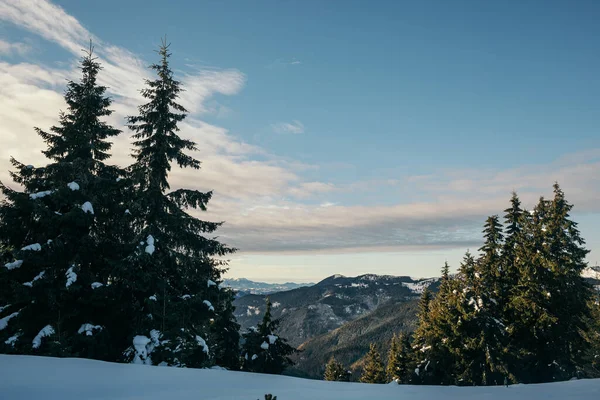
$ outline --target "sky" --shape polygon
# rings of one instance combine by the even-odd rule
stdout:
[[[99,77],[114,101],[109,122],[124,131],[114,143],[112,162],[124,166],[130,164],[130,134],[123,124],[142,102],[140,93],[162,36],[170,43],[172,68],[185,89],[180,101],[190,112],[181,127],[181,135],[198,142],[199,151],[192,154],[203,162],[201,171],[172,170],[171,186],[213,191],[213,198],[202,218],[226,222],[218,233],[221,240],[240,249],[230,259],[229,276],[271,282],[315,282],[336,273],[352,276],[371,273],[424,277],[437,275],[446,260],[456,269],[465,251],[480,248],[482,225],[487,215],[502,214],[514,189],[530,209],[540,196],[551,196],[553,182],[558,181],[575,207],[573,215],[591,251],[588,260],[593,265],[600,260],[600,54],[596,39],[600,36],[600,3],[596,1],[384,1],[190,1],[120,0],[89,1],[0,0],[0,180],[9,183],[10,156],[26,164],[44,164],[43,144],[33,127],[48,128],[57,122],[67,79],[79,79],[77,63],[91,39],[103,68]]]

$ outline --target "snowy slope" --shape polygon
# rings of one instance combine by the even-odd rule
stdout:
[[[76,399],[117,400],[121,399],[166,400],[262,400],[267,392],[277,396],[278,400],[325,399],[356,400],[360,399],[395,400],[454,400],[505,400],[568,399],[595,400],[600,398],[600,380],[586,380],[537,385],[518,385],[509,387],[435,387],[361,384],[318,381],[287,377],[214,370],[181,369],[136,365],[114,364],[82,359],[62,359],[26,356],[14,356],[0,355],[0,399],[5,400],[28,399],[61,400]]]

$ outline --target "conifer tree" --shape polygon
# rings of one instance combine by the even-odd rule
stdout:
[[[523,382],[544,382],[567,379],[577,374],[583,362],[582,358],[585,353],[586,343],[583,334],[586,324],[590,289],[581,276],[587,252],[576,225],[570,218],[571,205],[567,202],[559,185],[554,185],[554,200],[541,199],[532,213],[524,214],[522,239],[516,248],[516,263],[519,273],[519,280],[511,295],[509,311],[514,318],[509,327],[511,338],[511,354],[514,358],[512,369],[516,380]]]
[[[113,112],[109,109],[111,101],[105,94],[106,88],[97,84],[97,76],[102,67],[93,56],[92,45],[81,61],[82,79],[78,82],[70,81],[65,92],[67,110],[59,115],[59,124],[46,131],[35,129],[48,146],[42,153],[52,162],[42,168],[23,164],[14,159],[10,159],[16,170],[11,173],[14,182],[24,188],[23,193],[0,183],[4,199],[0,206],[0,238],[6,262],[0,273],[0,285],[3,289],[0,319],[9,323],[0,325],[0,344],[2,351],[29,354],[61,356],[79,356],[114,361],[120,352],[111,335],[112,316],[107,307],[109,300],[106,289],[111,271],[123,255],[121,242],[128,233],[123,218],[123,194],[126,188],[117,180],[124,172],[103,162],[109,158],[110,139],[121,132],[102,121]]]
[[[588,378],[600,378],[600,291],[596,290],[590,302],[590,315],[587,320],[588,326],[584,332],[584,336],[588,347],[584,354],[583,369],[583,375]]]
[[[235,308],[233,302],[235,295],[232,289],[228,288],[221,288],[220,297],[217,304],[218,308],[214,321],[211,325],[211,339],[214,344],[214,348],[215,364],[222,367],[232,370],[240,370],[240,349],[239,344],[240,340],[240,336],[239,332],[240,326],[236,321],[234,313]]]
[[[442,277],[438,293],[434,299],[428,302],[426,318],[422,312],[419,313],[419,324],[415,332],[413,349],[415,354],[416,373],[415,381],[424,384],[446,385],[455,383],[455,372],[456,361],[452,350],[457,337],[454,331],[456,324],[460,317],[456,305],[457,300],[456,291],[456,280],[450,277],[448,264],[446,262],[442,270]],[[424,294],[421,303],[425,303],[427,294]]]
[[[279,324],[279,320],[273,320],[271,312],[272,304],[268,297],[266,300],[266,310],[261,323],[255,328],[250,328],[247,333],[243,334],[244,342],[242,349],[242,369],[246,371],[273,374],[281,374],[286,367],[295,365],[289,356],[299,351],[288,344],[286,339],[282,338],[277,335],[277,329]]]
[[[411,349],[408,337],[403,331],[398,335],[394,334],[392,338],[391,344],[388,356],[388,362],[386,370],[388,379],[403,384],[411,383],[414,367],[412,361]]]
[[[363,368],[363,372],[360,378],[360,382],[365,383],[375,383],[377,384],[386,383],[386,376],[383,363],[379,352],[376,346],[373,342],[370,346],[370,349],[366,356],[365,364]]]
[[[134,133],[134,163],[130,168],[131,180],[134,186],[134,194],[129,207],[135,232],[128,263],[115,272],[113,286],[118,288],[119,300],[124,305],[129,332],[128,339],[132,344],[126,352],[127,359],[137,363],[200,367],[215,364],[215,342],[211,343],[208,336],[215,337],[210,324],[220,319],[216,314],[220,312],[231,312],[227,303],[231,301],[231,296],[221,296],[219,286],[225,263],[217,258],[232,253],[233,249],[210,237],[222,223],[203,221],[191,214],[193,210],[204,211],[213,193],[181,188],[171,192],[168,177],[173,162],[182,168],[200,169],[200,162],[184,152],[197,150],[195,143],[178,135],[178,124],[185,119],[187,111],[177,101],[182,89],[180,83],[174,79],[169,63],[169,46],[163,41],[159,50],[160,62],[149,67],[157,74],[156,79],[146,81],[146,88],[141,91],[142,96],[149,101],[139,107],[139,114],[128,118],[129,127]]]
[[[350,378],[350,375],[345,367],[340,362],[336,361],[334,357],[332,357],[327,364],[325,370],[324,376],[324,380],[329,381],[333,381],[348,382]]]
[[[463,299],[459,306],[459,312],[461,316],[461,326],[458,333],[463,344],[457,348],[456,356],[462,366],[458,367],[459,381],[463,384],[488,385],[503,383],[506,372],[504,357],[504,349],[507,344],[505,325],[502,321],[503,314],[499,299],[504,297],[507,289],[502,266],[501,251],[503,244],[502,228],[496,215],[487,219],[484,228],[484,244],[480,249],[482,255],[476,263],[468,252],[465,257],[461,271],[463,271],[463,284],[462,289],[459,293]]]

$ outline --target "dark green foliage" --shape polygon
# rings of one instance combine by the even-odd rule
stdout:
[[[254,329],[249,329],[247,333],[243,334],[244,343],[242,349],[242,369],[246,371],[273,374],[281,374],[286,367],[294,365],[290,357],[298,351],[287,343],[286,339],[282,338],[277,335],[278,320],[272,320],[271,311],[272,305],[268,297],[266,300],[266,310],[262,322]]]
[[[426,292],[421,302],[420,322],[415,334],[414,346],[418,372],[416,382],[432,384],[490,385],[502,384],[507,377],[512,381],[530,383],[563,380],[586,373],[593,375],[594,368],[589,360],[595,337],[590,327],[595,319],[590,317],[590,288],[581,276],[587,252],[576,225],[570,218],[571,205],[567,202],[561,189],[555,184],[553,200],[541,199],[532,213],[521,210],[519,198],[513,193],[510,209],[505,210],[506,239],[497,216],[488,217],[484,226],[484,241],[479,258],[475,259],[467,252],[457,276],[450,279],[445,265],[439,293],[432,301]]]
[[[384,366],[382,361],[381,356],[375,344],[371,344],[369,352],[367,354],[365,363],[362,374],[360,378],[360,382],[365,383],[375,383],[377,384],[386,383],[386,376]]]
[[[160,62],[149,67],[157,74],[156,80],[147,80],[141,95],[149,101],[140,107],[138,116],[129,117],[129,127],[134,133],[134,163],[130,169],[131,182],[134,188],[130,209],[134,234],[126,264],[113,275],[113,284],[120,296],[119,301],[123,306],[124,322],[128,327],[130,343],[138,335],[152,338],[145,348],[152,351],[151,362],[177,366],[200,367],[214,364],[216,357],[230,366],[234,364],[223,346],[235,340],[235,333],[227,332],[227,338],[221,337],[211,328],[211,324],[231,330],[236,326],[232,321],[231,294],[222,294],[218,286],[225,263],[214,258],[235,251],[209,236],[223,223],[205,222],[190,214],[189,210],[205,211],[212,194],[186,189],[170,191],[167,178],[173,161],[181,167],[200,168],[200,162],[183,152],[196,150],[195,142],[178,137],[178,124],[186,117],[186,110],[176,102],[182,89],[170,70],[168,45],[164,41],[159,51]],[[128,358],[136,362],[150,363],[133,345],[128,352]]]
[[[329,381],[333,381],[348,382],[350,379],[350,375],[348,371],[344,366],[344,365],[337,361],[332,357],[327,364],[325,370],[324,376],[324,380]]]
[[[403,384],[411,383],[414,372],[414,368],[412,350],[407,333],[402,332],[398,335],[394,335],[392,338],[391,345],[388,354],[388,362],[386,370],[388,379]]]
[[[118,339],[111,335],[110,329],[113,319],[109,311],[110,297],[106,288],[111,271],[122,257],[122,243],[129,234],[123,216],[125,208],[122,202],[127,188],[116,180],[124,172],[104,163],[112,144],[107,140],[121,133],[101,120],[112,113],[108,108],[112,101],[105,96],[106,88],[98,85],[96,79],[101,67],[94,57],[91,48],[81,60],[82,79],[78,82],[69,82],[65,95],[68,110],[60,114],[59,123],[48,132],[36,129],[48,146],[43,152],[52,162],[44,167],[27,166],[13,159],[11,161],[15,169],[11,174],[13,181],[25,188],[23,193],[0,183],[4,198],[0,206],[0,241],[6,266],[0,269],[1,303],[7,306],[0,312],[0,316],[13,315],[6,328],[0,331],[0,344],[2,352],[62,356],[80,356],[107,360],[116,359],[121,352]],[[47,335],[39,335],[43,330]]]
[[[583,335],[587,343],[588,347],[584,356],[583,373],[584,376],[590,378],[600,378],[600,291],[597,290],[592,298],[590,302],[590,316],[588,319],[588,326]]]

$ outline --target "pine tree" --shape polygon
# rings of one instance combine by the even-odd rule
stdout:
[[[222,367],[232,370],[240,370],[240,347],[239,349],[240,336],[239,332],[240,326],[236,321],[234,313],[235,309],[233,302],[235,295],[232,289],[228,288],[222,288],[220,294],[224,298],[220,298],[217,304],[220,308],[216,310],[216,315],[214,321],[211,325],[211,339],[214,344],[214,348],[215,364]]]
[[[503,243],[502,229],[497,216],[487,218],[484,228],[484,244],[480,249],[482,255],[476,263],[468,252],[461,268],[463,280],[463,285],[460,293],[462,300],[458,305],[461,316],[461,326],[458,333],[463,345],[457,348],[456,356],[462,366],[458,367],[459,381],[463,384],[485,385],[502,384],[507,371],[504,359],[504,350],[507,344],[507,340],[503,318],[503,310],[499,300],[504,297],[507,290],[502,263],[501,254]]]
[[[170,190],[168,177],[173,161],[181,168],[200,169],[200,162],[184,152],[197,150],[195,143],[178,135],[178,124],[184,120],[187,110],[176,102],[182,89],[179,82],[175,80],[169,65],[169,46],[163,41],[159,50],[160,62],[149,67],[157,74],[156,80],[146,80],[146,88],[140,93],[149,101],[139,107],[139,115],[128,117],[129,127],[133,132],[135,162],[130,169],[131,180],[134,186],[134,194],[129,208],[135,233],[131,253],[125,265],[115,273],[113,285],[123,306],[129,333],[127,338],[132,344],[127,351],[127,359],[137,363],[200,367],[215,364],[215,346],[220,340],[215,338],[211,326],[212,321],[223,320],[215,315],[220,312],[232,312],[227,304],[232,296],[221,295],[219,285],[225,263],[216,258],[232,253],[233,249],[209,237],[222,223],[203,221],[190,214],[189,209],[204,211],[213,193],[187,189]]]
[[[584,333],[584,337],[587,343],[588,349],[585,351],[583,365],[583,376],[590,378],[600,378],[600,291],[597,290],[594,294],[590,302],[590,315],[587,321],[588,326]]]
[[[550,306],[558,321],[550,329],[554,338],[553,345],[556,355],[552,362],[554,380],[561,380],[568,379],[578,374],[583,363],[582,358],[586,348],[586,344],[582,334],[586,329],[586,323],[589,313],[589,304],[591,292],[591,288],[584,280],[580,274],[587,265],[585,259],[589,251],[583,247],[585,242],[581,236],[576,223],[570,219],[570,212],[573,207],[566,199],[558,184],[554,184],[554,198],[549,204],[546,220],[542,229],[544,254],[546,259],[546,267],[550,269],[553,276],[546,294],[550,301]]]
[[[255,328],[250,328],[247,333],[243,334],[244,342],[242,349],[242,369],[247,371],[271,374],[281,374],[286,367],[295,365],[289,356],[299,352],[288,344],[286,339],[282,338],[277,335],[277,329],[279,324],[279,320],[273,320],[271,312],[272,304],[268,297],[266,300],[266,310],[261,323]]]
[[[124,172],[103,162],[109,158],[111,143],[107,140],[121,132],[102,121],[111,114],[111,101],[105,94],[106,88],[97,84],[97,76],[102,67],[93,56],[92,45],[81,61],[82,79],[78,82],[70,81],[65,92],[67,111],[60,114],[58,125],[51,128],[49,132],[35,128],[48,147],[42,152],[52,162],[44,167],[35,167],[10,159],[16,171],[11,173],[13,181],[24,188],[24,193],[0,184],[4,199],[0,207],[0,238],[6,262],[0,273],[0,287],[6,290],[2,296],[5,306],[1,307],[0,315],[8,324],[0,326],[0,346],[5,346],[1,351],[40,355],[75,356],[114,360],[120,352],[111,335],[111,316],[107,308],[109,301],[105,288],[108,283],[110,271],[123,256],[121,242],[128,233],[123,218],[124,209],[122,203],[125,187],[116,180]]]
[[[438,293],[434,299],[428,302],[426,314],[420,310],[419,315],[419,324],[414,335],[413,348],[415,356],[415,375],[415,382],[424,384],[447,385],[456,383],[456,360],[452,350],[455,346],[457,336],[454,332],[459,316],[456,304],[457,300],[456,280],[450,277],[448,264],[446,262],[442,270],[442,277]],[[424,293],[421,303],[424,309],[428,295]]]
[[[519,280],[511,295],[509,312],[514,318],[509,327],[511,338],[511,355],[515,358],[511,370],[519,382],[544,382],[567,379],[579,373],[587,345],[583,333],[586,327],[590,289],[581,276],[581,272],[586,265],[585,258],[588,252],[583,246],[584,242],[579,233],[576,223],[571,220],[569,214],[573,206],[567,202],[559,185],[554,185],[554,200],[541,199],[531,214],[524,213],[522,239],[516,248],[516,265],[519,271]]]
[[[360,382],[365,383],[375,383],[377,384],[386,383],[386,376],[383,363],[379,352],[376,346],[373,342],[370,346],[370,349],[366,356],[365,364],[363,368],[363,372],[360,378]]]
[[[346,368],[340,362],[336,361],[334,357],[332,357],[327,364],[325,370],[324,376],[324,380],[329,381],[334,381],[347,382],[350,380],[350,376]]]
[[[390,348],[388,355],[388,362],[386,370],[388,379],[403,384],[411,383],[414,367],[412,361],[411,349],[408,337],[403,331],[398,335],[393,335]]]

